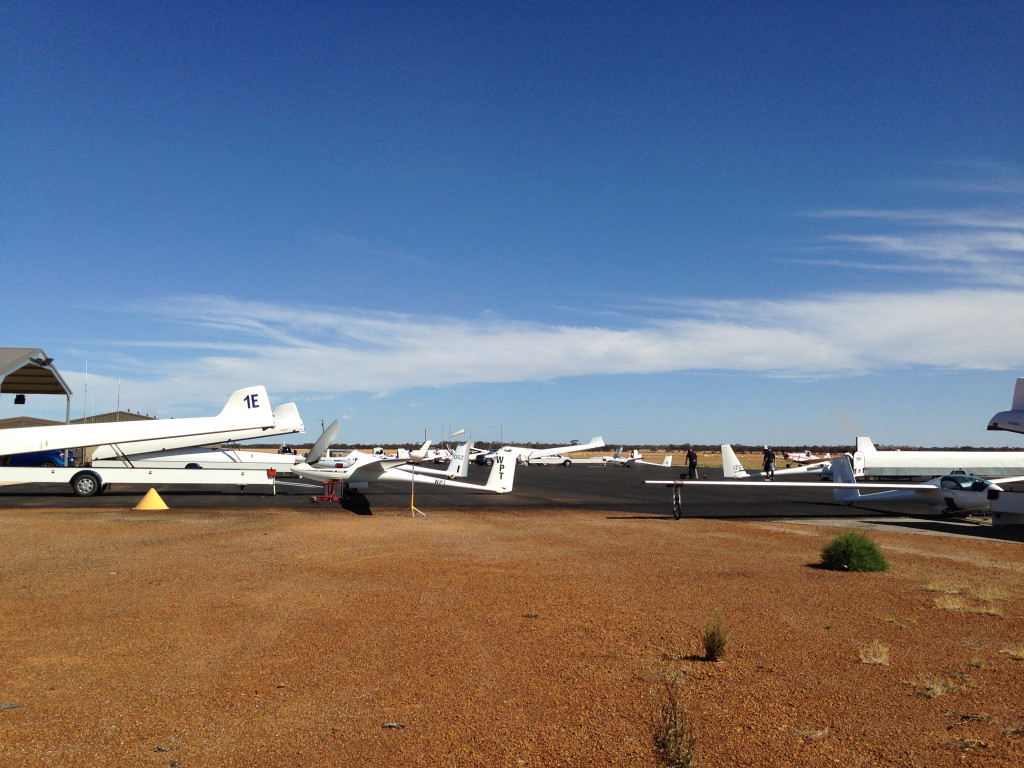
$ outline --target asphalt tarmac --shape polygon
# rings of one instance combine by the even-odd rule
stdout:
[[[411,491],[416,508],[428,511],[430,507],[519,508],[555,508],[618,512],[636,516],[671,517],[673,492],[667,487],[644,485],[644,480],[675,480],[685,468],[591,466],[577,465],[568,467],[558,466],[522,466],[517,469],[512,493],[505,494],[449,489],[432,485],[430,476],[418,476],[414,488],[408,484],[391,482],[376,484],[355,497],[351,510],[365,514],[377,509],[409,508]],[[835,503],[822,482],[808,479],[808,490],[684,486],[684,517],[744,518],[830,516],[862,516],[872,513]],[[308,506],[312,495],[322,493],[321,486],[298,478],[278,477],[276,495],[257,488],[240,492],[236,487],[217,490],[199,486],[155,486],[170,508]],[[137,486],[116,486],[94,497],[77,497],[66,485],[0,486],[0,508],[25,507],[110,508],[133,507],[148,489]],[[468,481],[483,485],[490,468],[471,466]],[[722,469],[700,470],[702,479],[722,479]],[[334,509],[340,505],[320,503]]]
[[[607,515],[610,519],[674,522],[671,488],[644,484],[644,480],[676,480],[686,468],[579,466],[529,466],[517,468],[513,493],[505,494],[447,489],[430,484],[429,476],[419,476],[414,489],[402,483],[382,483],[355,495],[344,507],[338,503],[310,502],[313,495],[323,493],[322,486],[297,478],[279,477],[275,495],[258,488],[241,492],[232,486],[216,490],[199,486],[155,486],[171,510],[304,508],[315,514],[395,514],[395,510],[410,510],[410,490],[417,509],[429,515],[431,510],[458,509],[472,513],[504,510],[523,512],[563,509]],[[807,478],[807,488],[762,487],[684,486],[682,519],[787,520],[865,530],[899,530],[910,533],[994,539],[1024,543],[1024,531],[1016,527],[992,527],[987,517],[949,518],[922,505],[912,507],[892,503],[853,507],[834,502],[827,483]],[[141,486],[115,486],[99,496],[77,497],[66,484],[29,486],[0,486],[0,508],[79,509],[133,509],[149,489]],[[483,485],[490,468],[470,467],[469,482]],[[702,479],[722,479],[722,469],[699,469]]]

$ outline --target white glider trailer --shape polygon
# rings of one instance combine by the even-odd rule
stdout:
[[[258,386],[234,391],[217,417],[58,425],[0,429],[0,456],[77,446],[116,446],[122,443],[153,442],[182,437],[193,438],[256,431],[272,431],[275,427],[275,419],[265,387]],[[276,470],[269,468],[227,468],[205,469],[134,467],[126,456],[125,466],[45,467],[0,467],[0,485],[31,484],[69,484],[77,496],[90,496],[101,493],[112,485],[188,485],[236,487],[242,490],[250,486],[270,489],[270,493],[276,493]]]
[[[272,495],[276,493],[276,471],[272,469],[205,469],[122,467],[0,467],[0,486],[31,484],[68,484],[77,496],[87,497],[105,492],[113,485],[143,486],[147,487],[185,485],[211,487],[237,487],[241,493],[251,486],[265,490]]]

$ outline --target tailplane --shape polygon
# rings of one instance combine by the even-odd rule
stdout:
[[[1024,410],[1024,378],[1018,378],[1015,386],[1011,409],[1015,411]]]
[[[270,399],[264,386],[256,386],[243,389],[233,392],[219,414],[217,418],[225,418],[242,414],[251,414],[255,412],[266,411],[273,413],[270,404]]]
[[[745,470],[731,446],[727,444],[722,444],[721,449],[724,478],[748,478],[752,476]]]
[[[858,436],[856,439],[856,451],[863,453],[872,453],[878,451],[869,437],[862,437]]]
[[[507,493],[511,491],[517,462],[515,454],[507,448],[501,448],[494,455],[492,467],[485,487],[498,493]]]
[[[473,442],[468,442],[456,446],[445,474],[450,478],[464,478],[468,477],[468,458],[473,446]]]
[[[855,483],[855,478],[853,469],[848,457],[844,455],[836,458],[832,460],[832,477],[834,483]],[[834,500],[842,502],[851,502],[857,499],[861,496],[859,489],[849,488],[836,488],[834,491]]]

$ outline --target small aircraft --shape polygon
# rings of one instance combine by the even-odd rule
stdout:
[[[639,450],[633,449],[627,456],[622,454],[624,448],[620,446],[613,454],[609,455],[577,459],[574,463],[607,466],[613,466],[630,467],[638,464],[654,466],[668,467],[672,466],[672,454],[667,454],[661,463],[646,461]]]
[[[745,469],[730,444],[722,444],[721,450],[724,478],[743,479],[758,478],[767,479],[767,472]],[[829,465],[829,460],[822,460],[815,463],[787,469],[776,470],[774,475],[796,475],[819,474]]]
[[[565,446],[549,448],[540,448],[536,449],[518,446],[505,446],[501,448],[477,453],[474,458],[476,464],[490,466],[493,462],[495,454],[500,451],[510,452],[515,456],[517,463],[528,464],[531,460],[544,457],[584,451],[602,448],[605,444],[601,436],[592,437],[590,442],[583,444],[576,443]]]
[[[833,482],[825,484],[795,481],[786,481],[769,483],[741,480],[705,481],[645,481],[653,485],[669,485],[673,487],[673,513],[677,520],[681,517],[682,503],[682,489],[683,485],[773,488],[800,488],[806,490],[831,490],[835,501],[850,505],[883,501],[888,502],[904,502],[929,505],[935,510],[948,513],[987,511],[991,502],[1003,489],[1000,485],[978,477],[962,473],[952,473],[921,483],[873,483],[868,487],[886,489],[878,492],[861,493],[865,485],[856,483],[850,459],[844,455],[832,459]],[[1022,476],[999,479],[1004,483],[1024,481]]]
[[[338,436],[339,424],[335,420],[311,448],[307,455],[293,466],[291,471],[300,477],[322,483],[327,487],[329,496],[333,497],[337,484],[341,483],[342,497],[346,489],[365,489],[372,483],[393,481],[414,482],[415,477],[422,477],[429,485],[497,493],[509,493],[512,489],[516,463],[511,452],[497,451],[492,460],[492,468],[485,486],[441,477],[441,470],[429,470],[410,464],[410,459],[386,458],[353,450],[343,459],[320,460],[327,447]],[[462,463],[466,464],[467,449],[462,452]]]
[[[828,452],[823,456],[819,456],[812,454],[807,450],[800,452],[782,452],[782,456],[784,460],[793,462],[801,465],[820,462],[829,460],[831,457]]]
[[[1000,412],[991,417],[987,429],[991,430],[1003,430],[1024,433],[1024,378],[1017,378],[1011,406],[1011,410]]]

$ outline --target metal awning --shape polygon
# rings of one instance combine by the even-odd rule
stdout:
[[[70,396],[72,392],[69,386],[52,365],[53,359],[47,356],[43,349],[19,348],[0,348],[0,393],[33,394],[53,394]]]
[[[67,412],[66,421],[70,416],[70,399],[72,390],[53,365],[53,358],[48,357],[42,349],[24,348],[0,348],[0,393],[13,393],[17,395],[64,395],[67,401]]]

